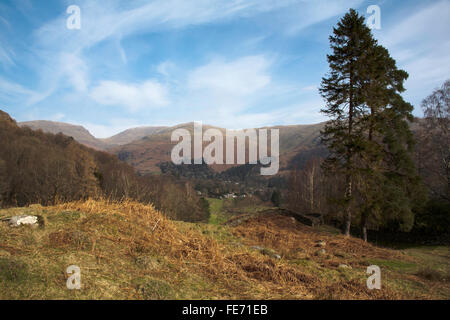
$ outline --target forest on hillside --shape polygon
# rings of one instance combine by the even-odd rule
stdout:
[[[204,200],[199,198],[189,183],[176,181],[175,178],[151,176],[142,177],[137,175],[132,167],[118,160],[116,156],[89,148],[80,144],[73,139],[62,134],[54,134],[18,127],[15,121],[7,114],[0,111],[0,185],[0,207],[23,206],[36,203],[47,205],[69,201],[93,198],[104,198],[112,200],[132,199],[145,203],[151,203],[174,219],[189,221],[201,221],[208,218],[208,211]]]

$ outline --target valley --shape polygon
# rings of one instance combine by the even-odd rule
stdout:
[[[149,127],[133,128],[106,139],[98,139],[94,137],[84,128],[67,124],[48,121],[19,122],[19,126],[27,126],[34,130],[39,129],[51,133],[62,133],[73,138],[84,145],[115,154],[122,160],[130,164],[142,175],[162,173],[159,164],[171,161],[171,151],[177,142],[171,142],[171,133],[177,129],[186,129],[193,135],[193,123],[182,124],[170,127]],[[303,166],[310,158],[322,156],[327,153],[320,144],[320,130],[324,128],[324,123],[309,125],[300,125],[265,127],[257,129],[278,129],[280,133],[280,171],[285,171],[297,166]],[[237,165],[220,165],[214,164],[210,166],[214,171],[221,172]],[[203,131],[210,129],[218,129],[226,137],[225,129],[204,124]],[[248,142],[245,148],[248,155]]]

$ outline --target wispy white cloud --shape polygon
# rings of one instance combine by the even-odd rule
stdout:
[[[393,25],[384,27],[379,34],[380,42],[389,49],[401,68],[405,69],[410,76],[406,84],[407,91],[406,98],[415,101],[421,100],[431,93],[434,88],[440,86],[446,79],[450,78],[449,72],[450,68],[450,38],[447,36],[450,29],[450,21],[448,18],[450,14],[450,1],[444,0],[431,3],[416,10],[408,15],[403,14]],[[420,113],[420,109],[416,104],[416,113]]]
[[[164,76],[165,77],[169,77],[176,68],[175,64],[173,62],[169,61],[164,61],[157,66],[157,72]]]
[[[450,2],[446,0],[441,0],[416,10],[411,15],[404,15],[399,19],[396,20],[394,25],[388,26],[381,35],[381,39],[384,45],[389,47],[398,46],[412,42],[417,44],[435,42],[435,40],[448,39],[448,33],[450,22],[448,18],[450,13]]]
[[[271,80],[268,70],[270,63],[264,56],[250,56],[243,57],[234,61],[228,62],[217,60],[195,69],[189,76],[188,83],[188,87],[193,90],[204,90],[207,92],[212,92],[219,95],[234,95],[240,97],[250,95],[267,86]]]
[[[65,56],[64,52],[69,52],[75,57],[81,58],[84,50],[92,47],[99,43],[108,39],[115,38],[117,42],[116,46],[123,63],[127,64],[127,56],[121,44],[121,40],[132,34],[155,32],[208,23],[226,21],[230,19],[255,16],[262,13],[280,10],[292,7],[288,12],[293,13],[291,31],[297,31],[307,26],[321,21],[342,12],[345,7],[342,0],[337,1],[289,0],[270,1],[266,0],[194,0],[190,1],[180,0],[131,1],[125,3],[121,1],[109,1],[107,7],[101,2],[85,1],[78,1],[81,10],[82,22],[80,30],[69,30],[65,28],[67,16],[65,13],[44,25],[34,32],[33,37],[35,42],[32,47],[35,52],[39,52],[46,62],[40,68],[40,72],[43,76],[43,80],[49,72],[54,73],[53,61]],[[83,90],[85,77],[79,72],[71,78],[76,90]],[[350,0],[351,4],[357,4],[362,0]],[[59,73],[60,79],[65,76],[63,70]],[[54,83],[60,83],[59,79],[55,79]]]
[[[92,89],[90,96],[97,102],[103,105],[121,106],[127,108],[129,111],[134,112],[144,108],[152,108],[166,106],[169,102],[167,88],[155,80],[150,80],[139,84],[130,84],[112,81],[103,81],[96,87]]]
[[[47,94],[41,95],[42,99],[69,86],[77,92],[85,92],[89,89],[91,73],[84,57],[86,50],[106,40],[111,40],[115,41],[119,56],[124,64],[128,63],[127,54],[120,41],[131,35],[181,28],[188,26],[221,21],[232,18],[253,16],[259,13],[286,7],[296,1],[289,0],[272,1],[250,0],[245,1],[239,0],[195,0],[191,1],[177,0],[156,0],[151,2],[145,1],[109,1],[107,6],[100,2],[84,1],[77,2],[81,9],[81,30],[69,30],[65,27],[67,16],[65,12],[55,19],[45,24],[35,31],[32,37],[34,42],[31,46],[31,50],[41,61],[36,70],[41,79],[38,86],[38,90]],[[106,82],[91,90],[91,96],[98,102],[105,104],[117,103],[125,105],[131,110],[141,109],[147,102],[151,106],[161,106],[166,104],[166,94],[163,88],[152,82],[146,85],[153,85],[152,92],[156,92],[156,96],[141,93],[143,86]],[[167,78],[173,66],[167,63],[161,65],[158,71]],[[129,98],[122,96],[120,92],[137,92],[138,98]],[[108,87],[117,89],[119,93],[112,93],[108,96],[104,90]],[[91,56],[92,63],[97,60]],[[41,102],[36,97],[35,102]]]
[[[290,11],[290,13],[283,19],[287,19],[288,25],[285,31],[289,34],[294,34],[305,28],[331,18],[346,13],[351,8],[357,8],[365,1],[361,0],[335,0],[331,1],[327,0],[318,0],[310,1],[309,0],[297,2],[296,8]]]
[[[9,49],[0,45],[0,64],[4,65],[5,66],[10,66],[15,64],[13,57],[14,56],[13,52]]]
[[[0,22],[7,27],[10,28],[10,24],[4,17],[0,16]]]
[[[23,101],[24,98],[30,100],[34,100],[40,93],[28,89],[19,84],[0,77],[0,97],[3,102],[8,103],[13,103],[19,101]]]
[[[59,73],[57,77],[59,79],[65,79],[75,90],[79,92],[83,92],[87,90],[89,83],[88,72],[88,68],[85,62],[81,57],[74,54],[66,53],[62,52],[59,56],[59,64],[58,69]]]
[[[119,1],[110,1],[107,6],[100,2],[85,1],[80,1],[82,24],[81,30],[74,31],[65,29],[65,22],[67,17],[63,15],[39,28],[34,34],[39,47],[53,47],[57,44],[71,51],[84,49],[111,37],[125,37],[131,34],[165,30],[219,21],[228,18],[252,16],[264,12],[287,6],[299,1],[287,0],[272,1],[256,0],[193,0],[189,1],[179,0],[129,1],[125,4]]]
[[[121,59],[124,64],[126,64],[128,63],[128,59],[125,51],[122,45],[121,44],[121,39],[117,39],[117,46]]]
[[[311,103],[311,96],[316,96],[317,85],[303,86],[299,84],[274,82],[272,73],[273,60],[266,55],[243,56],[230,61],[220,57],[216,57],[211,61],[187,72],[186,81],[179,81],[179,83],[187,83],[185,88],[170,107],[181,111],[177,114],[174,114],[171,120],[181,122],[188,120],[201,120],[205,123],[233,129],[271,125],[275,123],[296,123],[292,121],[308,122],[308,119],[317,118],[323,119],[319,112],[322,102],[320,97]],[[292,100],[302,101],[306,99],[307,103],[300,106],[298,104],[292,105]],[[285,98],[291,102],[286,105]],[[172,92],[179,91],[172,87]],[[299,114],[302,108],[306,111]]]
[[[6,66],[10,66],[15,64],[14,59],[14,53],[11,48],[8,48],[6,38],[5,40],[0,33],[0,65]],[[4,17],[0,16],[0,27],[2,27],[2,29],[5,29],[9,32],[11,32],[11,26],[9,22]]]

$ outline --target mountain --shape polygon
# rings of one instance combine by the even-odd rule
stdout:
[[[149,126],[147,127],[142,127],[132,128],[119,133],[109,138],[101,139],[104,142],[109,145],[124,145],[143,138],[147,136],[157,134],[165,130],[167,127],[162,126],[158,127]]]
[[[20,122],[17,124],[21,127],[28,127],[33,130],[41,130],[48,133],[54,133],[52,134],[62,133],[67,136],[73,137],[78,142],[92,148],[99,150],[105,150],[108,146],[108,144],[99,139],[95,138],[90,132],[83,127],[78,125],[74,125],[66,123],[42,120],[36,121]]]
[[[171,151],[176,143],[171,142],[172,132],[177,129],[187,129],[193,136],[193,122],[169,127],[161,126],[152,126],[131,128],[109,138],[97,139],[83,127],[66,123],[40,120],[18,123],[22,127],[27,126],[34,130],[40,129],[50,133],[62,133],[89,147],[101,150],[105,150],[118,156],[120,160],[127,162],[141,174],[157,173],[161,172],[159,164],[171,161]],[[302,166],[311,158],[326,155],[326,150],[320,144],[320,132],[325,123],[309,125],[296,125],[265,127],[261,129],[279,129],[280,135],[280,171],[288,170],[297,166]],[[211,165],[214,171],[221,172],[237,165]],[[226,138],[226,129],[207,125],[203,125],[203,131],[214,128],[219,130]]]
[[[128,163],[136,169],[140,174],[148,174],[161,172],[158,166],[159,163],[171,161],[171,150],[176,143],[171,143],[171,135],[174,130],[179,129],[186,129],[193,135],[193,123],[187,123],[171,127],[162,128],[150,135],[145,136],[138,140],[119,146],[110,148],[109,151],[117,155],[119,159]],[[210,126],[203,126],[204,130],[210,128]]]
[[[176,129],[186,129],[193,135],[193,123],[187,123],[171,127],[162,128],[152,134],[127,144],[111,148],[109,151],[116,154],[121,160],[125,161],[134,167],[142,174],[146,174],[160,172],[158,164],[171,161],[171,151],[176,142],[171,142],[171,134]],[[294,167],[304,165],[310,158],[325,155],[326,151],[324,147],[320,145],[320,132],[325,124],[323,123],[309,125],[297,125],[266,127],[261,129],[279,129],[280,137],[280,171],[286,170]],[[212,165],[213,170],[220,172],[237,165]],[[205,125],[203,125],[203,131],[213,128],[217,129],[222,132],[225,140],[226,134],[226,129]]]

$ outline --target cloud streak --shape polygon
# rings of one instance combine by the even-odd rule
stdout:
[[[434,89],[442,84],[449,76],[448,72],[450,69],[450,39],[448,36],[448,30],[450,30],[450,21],[448,17],[450,14],[450,2],[445,0],[439,1],[427,6],[423,6],[418,10],[408,16],[404,14],[396,20],[396,23],[383,29],[380,35],[380,42],[390,50],[394,58],[396,58],[399,66],[407,71],[410,76],[406,84],[407,91],[406,94],[407,98],[416,101],[422,99]]]
[[[134,112],[138,111],[144,108],[156,108],[169,105],[167,88],[155,80],[150,80],[139,84],[129,84],[112,81],[103,81],[91,91],[90,96],[98,103],[104,105],[126,107],[129,111]]]
[[[212,92],[219,95],[223,95],[241,97],[247,96],[256,92],[269,85],[271,79],[268,72],[269,62],[264,56],[247,56],[231,62],[225,62],[217,60],[195,69],[189,76],[188,83],[188,87],[193,90],[203,90],[207,92]]]

